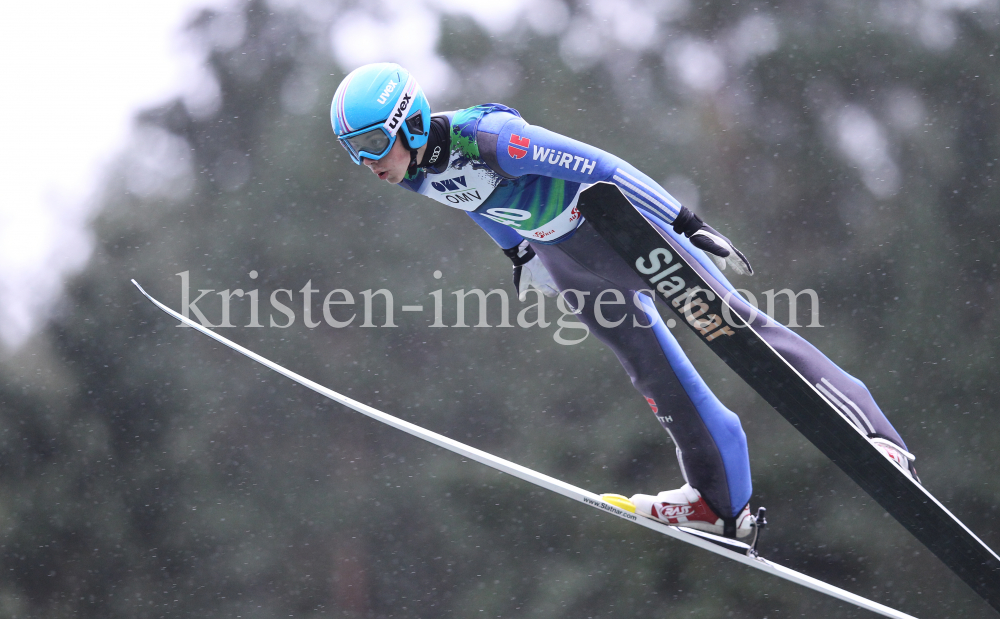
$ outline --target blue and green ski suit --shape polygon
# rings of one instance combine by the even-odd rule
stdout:
[[[881,436],[906,447],[862,383],[844,372],[813,346],[784,327],[761,316],[742,299],[712,261],[670,226],[682,206],[653,180],[623,160],[597,148],[525,122],[515,110],[499,104],[488,104],[436,115],[422,165],[400,183],[403,187],[468,213],[504,250],[528,240],[560,289],[587,293],[568,297],[585,299],[577,317],[604,343],[611,348],[675,444],[684,479],[695,488],[720,517],[731,520],[748,504],[752,491],[747,442],[738,417],[715,397],[657,314],[650,297],[635,292],[648,287],[581,216],[576,207],[579,194],[597,182],[614,183],[637,210],[680,243],[689,262],[697,262],[724,288],[732,292],[732,306],[861,430],[870,436]],[[623,305],[604,304],[596,315],[593,300],[605,290],[618,290],[629,302]]]

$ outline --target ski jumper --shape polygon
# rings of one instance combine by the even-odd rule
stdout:
[[[862,383],[844,372],[812,345],[778,323],[768,321],[738,294],[712,261],[669,227],[682,206],[655,182],[622,159],[594,147],[525,122],[515,110],[499,104],[487,104],[433,116],[424,164],[399,184],[405,188],[464,211],[505,250],[527,239],[561,291],[581,291],[566,295],[567,302],[579,304],[577,316],[599,340],[610,347],[674,443],[683,475],[720,517],[731,521],[748,503],[752,492],[747,442],[738,417],[715,397],[657,314],[651,297],[636,292],[648,287],[631,268],[582,218],[576,206],[580,194],[596,182],[614,183],[634,207],[662,231],[681,243],[685,259],[701,264],[722,287],[732,292],[732,307],[759,330],[761,335],[868,436],[881,436],[906,447]],[[624,295],[625,304],[608,303],[619,294]]]

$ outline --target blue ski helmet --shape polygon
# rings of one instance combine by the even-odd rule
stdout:
[[[394,63],[373,63],[357,68],[345,77],[334,95],[331,107],[331,119],[334,132],[355,163],[360,164],[362,158],[377,160],[385,156],[395,143],[397,132],[402,131],[407,149],[414,150],[427,143],[431,120],[430,106],[414,77],[406,70]]]

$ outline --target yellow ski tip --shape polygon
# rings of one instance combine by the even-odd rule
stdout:
[[[630,499],[624,496],[616,494],[602,494],[601,497],[605,502],[631,513],[636,513],[636,506]]]

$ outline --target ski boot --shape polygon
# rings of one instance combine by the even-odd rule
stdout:
[[[659,521],[668,525],[686,527],[722,536],[724,532],[724,521],[714,513],[697,490],[686,484],[679,489],[661,492],[656,496],[637,494],[627,500],[634,505],[636,514]],[[749,506],[745,506],[736,519],[736,538],[747,537],[753,530],[753,518],[750,513]]]
[[[868,439],[882,454],[895,464],[905,475],[919,484],[920,480],[916,473],[913,464],[915,456],[888,440],[880,437],[872,437]]]

